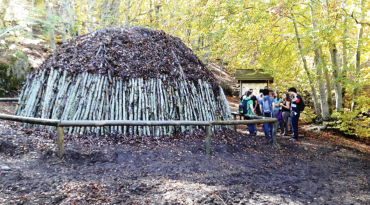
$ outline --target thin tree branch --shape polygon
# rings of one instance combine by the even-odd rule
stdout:
[[[357,20],[354,16],[354,12],[353,11],[350,15],[343,7],[342,9],[348,17],[351,17],[354,21],[355,19],[356,24],[358,24],[370,26],[370,23],[368,22],[361,22]]]
[[[1,34],[0,33],[0,37],[4,35],[10,31],[12,30],[16,30],[15,29],[23,27],[24,26],[17,26],[12,28],[11,28],[5,31]]]

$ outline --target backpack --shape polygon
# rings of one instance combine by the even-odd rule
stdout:
[[[243,105],[243,101],[244,101],[243,99],[239,105],[239,114],[243,114],[244,112]]]
[[[272,109],[270,97],[266,96],[267,97],[262,98],[262,107],[263,113],[272,113]]]
[[[247,102],[251,100],[250,98],[249,100],[245,101],[246,100],[242,100],[239,106],[239,114],[246,114],[248,111],[248,109],[249,111],[248,106],[246,110],[244,109],[245,105],[247,105]],[[245,102],[246,104],[244,104]]]
[[[302,99],[298,105],[298,108],[300,112],[304,111],[305,105],[304,101]]]

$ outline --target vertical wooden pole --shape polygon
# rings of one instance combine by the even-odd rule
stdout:
[[[240,79],[240,94],[239,92],[240,96],[239,97],[243,96],[242,95],[242,81]]]
[[[211,139],[211,126],[205,126],[206,140],[205,138],[206,150],[206,154],[209,155],[210,155],[211,151],[210,149]]]
[[[62,126],[57,126],[57,135],[58,151],[57,155],[60,159],[64,154],[64,131]]]
[[[236,114],[233,115],[234,121],[236,120]],[[236,131],[236,124],[234,124],[234,131]]]

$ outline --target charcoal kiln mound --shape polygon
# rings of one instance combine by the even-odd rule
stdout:
[[[229,120],[231,116],[225,96],[215,77],[202,62],[179,38],[169,35],[162,31],[157,31],[139,27],[125,27],[120,28],[100,30],[78,37],[69,43],[63,45],[47,57],[44,63],[35,71],[29,74],[20,96],[19,105],[15,112],[15,115],[50,119],[73,120],[155,120],[159,121],[170,120],[204,121],[217,120]],[[94,132],[98,134],[106,134],[115,131],[133,135],[164,135],[198,128],[197,126],[163,127],[152,128],[148,127],[109,126],[105,127],[75,127],[65,128],[66,132],[83,134]],[[214,130],[222,128],[214,126]]]

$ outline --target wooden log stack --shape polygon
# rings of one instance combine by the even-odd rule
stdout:
[[[34,72],[29,75],[21,93],[15,115],[40,118],[70,120],[173,120],[206,121],[231,120],[231,114],[224,93],[218,85],[215,77],[196,56],[196,55],[177,38],[166,34],[162,31],[155,31],[138,27],[102,30],[78,37],[68,44],[64,45],[48,56],[47,60]],[[104,127],[66,127],[65,132],[85,134],[89,133],[106,134],[116,131],[130,135],[168,135],[198,128],[193,126],[168,127],[164,126],[150,127],[108,126]],[[213,129],[220,129],[222,125],[213,127]]]

